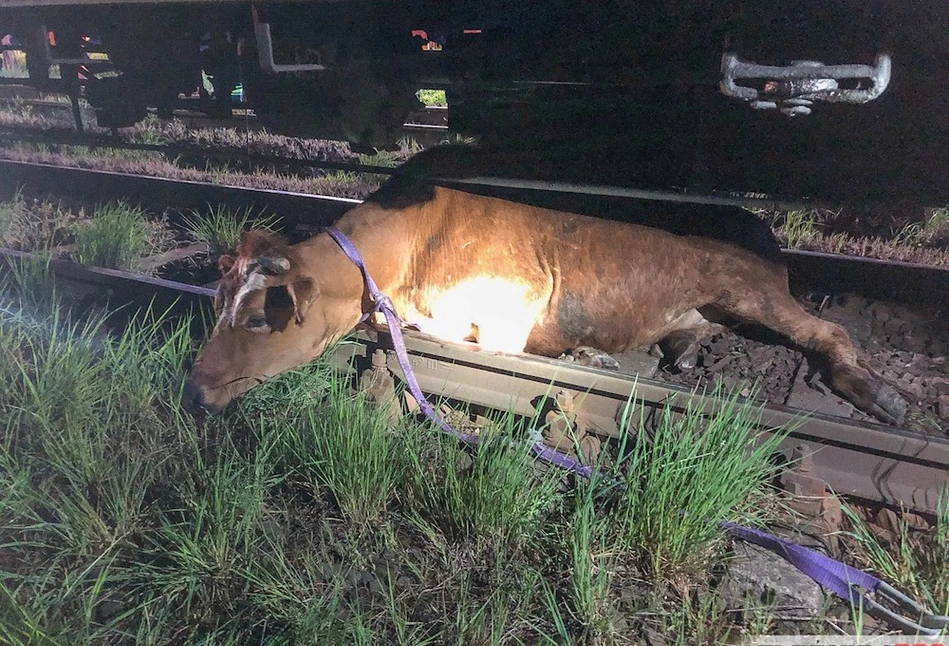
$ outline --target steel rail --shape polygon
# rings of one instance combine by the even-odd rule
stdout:
[[[361,200],[204,183],[114,172],[0,159],[0,189],[11,191],[25,184],[39,191],[96,201],[119,198],[159,209],[172,205],[184,209],[201,209],[209,204],[238,209],[249,207],[253,210],[279,214],[284,224],[291,227],[301,225],[315,229],[332,224]],[[783,250],[792,286],[834,293],[854,293],[890,301],[930,304],[949,301],[949,268],[916,265],[911,263],[852,257],[798,250]],[[510,197],[510,192],[495,193],[488,187],[482,187],[482,193]],[[536,190],[521,194],[530,200],[530,195],[544,195],[544,191]],[[457,185],[458,190],[474,189],[467,185]]]
[[[396,170],[392,168],[348,162],[314,159],[305,159],[257,154],[239,150],[220,150],[192,145],[151,144],[126,142],[108,136],[70,135],[63,133],[55,140],[40,136],[28,136],[7,131],[0,131],[0,139],[1,143],[70,146],[162,153],[173,156],[191,155],[205,157],[237,160],[261,164],[346,171],[373,174],[392,175]]]
[[[236,127],[247,124],[258,124],[257,114],[246,114],[248,108],[232,107],[227,116],[212,116],[201,111],[201,106],[196,99],[179,99],[173,111],[173,116],[187,122],[191,125],[197,123],[204,127],[219,127],[229,125]],[[441,106],[426,106],[421,110],[410,111],[402,125],[404,129],[448,131],[448,126],[443,123],[429,123],[412,119],[444,120],[448,108]],[[32,99],[15,97],[9,98],[1,97],[0,106],[9,107],[21,105],[39,109],[72,110],[73,106],[67,97],[65,101]],[[157,114],[157,108],[148,107],[149,114]],[[234,114],[233,110],[244,110],[244,114]],[[47,143],[66,143],[47,140]],[[190,101],[194,105],[187,105]]]
[[[576,410],[590,433],[613,439],[665,405],[681,411],[688,405],[710,414],[722,406],[722,400],[651,380],[577,365],[537,356],[483,351],[474,346],[449,343],[410,331],[404,332],[411,363],[422,390],[432,396],[527,416],[535,415],[539,403],[564,389],[574,394]],[[740,401],[739,407],[760,418],[759,428],[766,434],[781,427],[793,429],[780,447],[788,460],[801,444],[807,445],[813,461],[811,475],[824,481],[835,493],[930,514],[936,513],[941,494],[949,484],[949,439],[926,436],[872,423],[858,423],[786,407],[757,405],[749,401]],[[56,259],[50,265],[59,280],[79,288],[108,292],[110,307],[121,306],[127,316],[130,304],[144,307],[156,304],[181,312],[209,310],[214,291],[210,289],[117,271],[79,265]],[[405,382],[388,335],[381,331],[373,341],[363,332],[355,334],[354,342],[340,345],[333,359],[336,366],[350,373],[359,369],[377,348],[386,352],[389,371]],[[31,255],[0,248],[2,262]]]
[[[722,400],[656,381],[576,365],[544,357],[490,352],[428,338],[416,333],[406,333],[406,342],[415,374],[424,392],[497,410],[510,410],[528,417],[536,412],[534,403],[563,389],[575,394],[575,409],[593,434],[617,438],[622,430],[634,427],[642,413],[667,405],[683,411],[687,404],[709,414],[722,407]],[[753,416],[761,411],[761,429],[793,428],[781,447],[788,457],[802,443],[813,453],[813,473],[837,493],[933,513],[943,490],[949,485],[949,441],[871,423],[859,423],[786,407],[757,405],[746,401],[738,406]],[[390,371],[405,381],[386,337],[381,338]],[[372,348],[364,336],[360,347]],[[623,419],[631,409],[632,419]]]

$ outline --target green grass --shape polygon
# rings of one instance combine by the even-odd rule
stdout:
[[[719,564],[721,541],[713,520],[754,521],[768,447],[752,448],[751,415],[727,407],[707,421],[695,412],[659,414],[649,431],[603,451],[612,459],[600,467],[627,484],[626,493],[616,497],[607,481],[572,483],[557,471],[536,469],[526,448],[527,428],[536,421],[498,413],[481,447],[465,448],[423,422],[405,418],[393,429],[384,411],[373,410],[323,359],[267,382],[218,416],[198,419],[182,412],[179,404],[185,361],[193,354],[190,322],[143,314],[125,331],[112,331],[104,321],[76,321],[62,307],[31,308],[32,297],[9,297],[9,288],[49,280],[41,263],[7,279],[8,296],[0,301],[0,617],[0,641],[18,644],[116,643],[531,644],[606,644],[636,641],[645,624],[712,642],[731,621],[713,601],[707,572]],[[637,409],[625,417],[638,428]]]
[[[156,237],[155,227],[151,226],[144,211],[123,202],[110,202],[95,209],[89,222],[77,226],[75,233],[75,259],[80,263],[108,268],[123,269],[136,269],[143,258],[157,251],[161,243]]]
[[[943,208],[933,209],[929,217],[921,222],[909,223],[897,231],[893,237],[893,244],[904,245],[912,247],[934,247],[949,248],[949,208]]]
[[[628,452],[619,467],[624,473],[625,488],[614,517],[614,531],[618,544],[638,555],[647,572],[657,577],[671,578],[679,574],[697,571],[720,545],[722,536],[714,524],[719,519],[738,518],[745,523],[759,521],[760,503],[766,493],[763,485],[773,470],[770,460],[785,433],[780,429],[762,441],[754,431],[760,421],[760,411],[740,404],[738,395],[717,389],[711,392],[724,402],[713,414],[706,416],[690,402],[679,413],[670,406],[663,407],[653,433],[640,431],[629,441]],[[632,412],[626,419],[630,422],[636,417]],[[636,426],[645,427],[645,419]]]
[[[245,230],[254,229],[274,230],[279,221],[277,216],[265,216],[261,213],[256,214],[249,206],[235,213],[233,213],[221,205],[216,208],[209,208],[204,212],[194,211],[183,219],[183,225],[191,238],[208,245],[209,253],[213,256],[235,252],[239,244],[241,235]]]
[[[404,159],[399,152],[395,152],[383,150],[376,150],[373,154],[359,153],[357,157],[359,164],[370,166],[377,166],[389,168],[393,168],[399,166]]]
[[[0,543],[5,557],[0,568],[0,638],[7,643],[97,643],[125,620],[125,610],[119,609],[107,621],[103,615],[111,594],[130,599],[131,570],[118,557],[136,549],[150,526],[151,491],[176,474],[173,459],[179,442],[171,439],[191,423],[166,402],[174,395],[189,344],[186,323],[168,331],[161,316],[141,316],[139,323],[117,337],[108,336],[102,320],[74,321],[58,307],[32,312],[28,302],[4,300],[6,306],[0,314],[0,353],[4,356],[0,400],[0,472],[4,481],[0,496]]]
[[[34,106],[18,96],[11,101],[7,103],[3,106],[4,111],[16,117],[27,120],[31,119],[34,115]]]
[[[892,213],[882,212],[866,212],[859,209],[836,209],[817,208],[784,210],[750,209],[770,225],[777,238],[789,248],[917,263],[926,265],[943,266],[949,264],[949,208],[926,209],[926,216],[916,221],[907,222],[906,214],[897,210]]]
[[[46,253],[35,253],[28,257],[7,260],[7,274],[4,278],[4,282],[13,287],[17,293],[19,301],[34,311],[43,312],[52,311],[58,303],[58,298],[52,272],[51,259]]]
[[[535,535],[544,512],[556,503],[556,489],[559,479],[556,471],[540,477],[534,475],[529,445],[519,433],[518,426],[513,415],[505,415],[495,421],[493,432],[471,454],[455,440],[436,431],[423,446],[425,450],[412,452],[410,481],[407,493],[410,517],[438,544],[453,540],[487,542],[495,546],[517,544]]]
[[[416,94],[417,99],[426,106],[431,106],[448,107],[448,104],[445,91],[443,90],[429,89],[420,89]]]
[[[568,606],[574,620],[583,626],[587,635],[608,635],[617,631],[612,623],[614,603],[610,596],[613,572],[619,558],[609,549],[610,522],[597,513],[596,485],[582,486],[574,501],[574,507],[566,533],[568,552],[566,563],[568,570],[569,593]]]
[[[329,379],[326,393],[327,397],[324,406],[311,408],[300,422],[289,427],[282,425],[271,430],[281,438],[281,450],[290,456],[290,467],[295,479],[314,495],[326,491],[352,526],[375,525],[385,520],[390,505],[404,481],[407,464],[407,442],[411,433],[389,432],[385,411],[368,406],[363,395],[349,395],[339,379]]]
[[[787,247],[792,249],[804,247],[811,241],[820,234],[820,223],[821,213],[815,209],[795,209],[786,211],[764,212],[758,213],[766,215],[777,237],[783,241]]]
[[[900,516],[893,536],[885,538],[879,537],[872,532],[854,509],[844,504],[843,511],[853,530],[846,533],[856,544],[861,564],[939,615],[949,614],[949,490],[945,490],[939,502],[934,526],[926,530],[912,529],[905,517]]]
[[[130,143],[136,143],[155,146],[166,145],[171,143],[161,130],[162,122],[157,116],[149,114],[138,126],[136,130],[130,137]]]

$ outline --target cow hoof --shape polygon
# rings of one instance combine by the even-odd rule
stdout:
[[[909,409],[909,405],[901,395],[893,388],[885,384],[881,384],[876,394],[873,407],[874,411],[878,417],[884,420],[899,424],[903,422]]]
[[[620,366],[619,362],[608,354],[595,348],[587,346],[579,346],[573,349],[567,354],[561,356],[561,359],[572,361],[580,365],[595,368],[610,370],[619,370]]]
[[[680,370],[691,370],[696,366],[698,358],[699,348],[700,347],[698,343],[690,343],[688,347],[674,358],[673,364]]]
[[[667,365],[678,371],[691,370],[697,365],[700,345],[694,331],[679,331],[672,334],[659,343]]]

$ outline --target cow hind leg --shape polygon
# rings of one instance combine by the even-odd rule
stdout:
[[[658,333],[659,344],[665,358],[680,369],[690,369],[695,366],[701,343],[707,338],[724,330],[724,326],[709,320],[704,316],[710,312],[701,312],[695,309],[690,309],[673,320]],[[591,367],[613,370],[620,370],[621,364],[608,353],[594,347],[581,345],[573,348],[559,358]]]
[[[862,410],[888,422],[902,423],[909,406],[894,389],[873,376],[869,371],[858,363],[858,353],[848,334],[841,326],[810,315],[786,292],[776,290],[771,293],[748,291],[741,298],[722,303],[715,303],[727,313],[741,319],[761,324],[789,337],[791,341],[822,356],[829,363],[832,388]]]

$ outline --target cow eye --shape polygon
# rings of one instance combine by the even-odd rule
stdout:
[[[253,332],[267,332],[271,329],[264,314],[252,314],[247,319],[245,323],[245,328]]]

